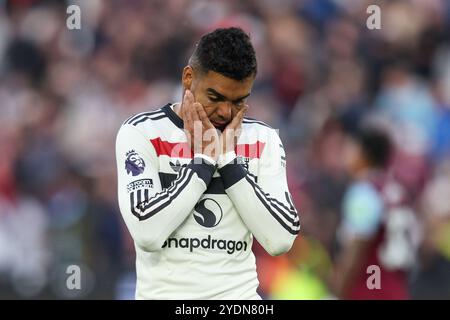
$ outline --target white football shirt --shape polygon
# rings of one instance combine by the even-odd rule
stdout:
[[[208,162],[202,155],[192,155],[188,147],[182,119],[173,111],[171,103],[160,109],[132,116],[120,127],[116,142],[116,153],[118,180],[118,195],[120,210],[129,231],[134,239],[136,251],[137,299],[260,299],[257,293],[258,282],[254,255],[252,251],[253,236],[271,255],[279,255],[289,250],[300,228],[298,215],[293,203],[287,186],[284,149],[276,131],[260,121],[244,118],[236,150],[219,159],[217,163]]]

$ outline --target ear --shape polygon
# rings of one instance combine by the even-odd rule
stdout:
[[[193,81],[194,74],[193,73],[194,71],[191,66],[187,66],[183,68],[182,81],[183,89],[186,90],[191,90],[191,86]]]

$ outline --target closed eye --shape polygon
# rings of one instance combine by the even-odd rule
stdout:
[[[219,97],[213,97],[209,96],[208,99],[213,102],[218,102],[223,101],[223,99]]]

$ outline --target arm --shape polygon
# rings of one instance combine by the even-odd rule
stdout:
[[[336,295],[340,298],[345,298],[356,278],[360,273],[365,264],[368,252],[380,224],[383,210],[383,203],[380,197],[370,184],[361,182],[353,185],[348,191],[345,196],[343,204],[343,221],[340,232],[342,244],[342,250],[337,258],[336,263],[335,270],[331,280],[331,285]]]
[[[130,125],[123,125],[119,131],[116,142],[116,152],[118,183],[118,195],[120,210],[129,231],[137,245],[146,251],[153,251],[160,250],[167,237],[184,221],[206,189],[215,170],[215,166],[204,161],[200,165],[197,159],[181,169],[177,177],[170,187],[162,189],[158,173],[158,158],[152,145],[137,128]]]
[[[354,238],[344,245],[343,251],[337,258],[336,265],[329,283],[331,289],[338,298],[343,299],[346,297],[352,285],[358,276],[366,258],[371,242],[369,239],[359,238]]]
[[[272,255],[279,255],[288,251],[291,247],[300,229],[299,217],[291,199],[287,184],[284,153],[280,139],[275,131],[271,131],[270,136],[261,156],[261,163],[260,170],[257,180],[244,169],[242,165],[236,163],[236,154],[232,151],[219,158],[219,169],[226,191],[244,222],[255,237],[268,253]]]

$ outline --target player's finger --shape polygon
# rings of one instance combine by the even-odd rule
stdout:
[[[202,105],[200,104],[198,104],[197,108],[197,112],[199,116],[200,121],[202,121],[203,125],[207,128],[212,128],[213,126],[208,117]]]
[[[184,113],[184,120],[188,126],[192,125],[192,120],[193,122],[192,115],[192,111],[193,107],[192,106],[194,99],[194,98],[190,90],[186,90],[184,99],[183,103]]]
[[[202,105],[200,103],[196,102],[193,103],[192,112],[192,119],[195,121],[200,121],[199,114],[199,109],[203,109]]]
[[[249,107],[248,105],[245,105],[243,109],[241,110],[240,119],[237,127],[236,128],[237,130],[241,130],[240,129],[242,125],[242,122]]]
[[[228,127],[231,129],[237,129],[241,124],[245,114],[248,108],[248,106],[246,105],[240,110],[232,120]]]
[[[242,131],[243,130],[241,130],[244,117],[248,109],[248,108],[247,104],[244,108],[242,115],[241,113],[241,118],[237,127],[235,130],[236,130],[236,140],[239,137]]]
[[[185,98],[187,106],[189,106],[193,104],[195,100],[195,99],[192,92],[188,89],[186,89],[185,94]]]
[[[184,93],[182,101],[180,110],[181,116],[184,121],[186,121],[186,111],[187,95],[187,89]]]

